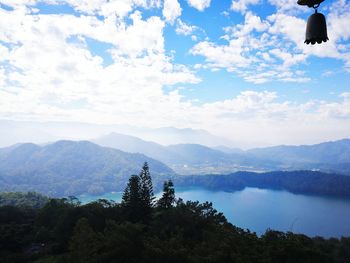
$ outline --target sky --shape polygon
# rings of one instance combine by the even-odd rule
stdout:
[[[237,142],[239,147],[246,147],[285,144],[309,144],[350,137],[350,0],[326,0],[318,9],[327,19],[329,41],[320,45],[304,45],[306,20],[314,11],[306,7],[298,6],[294,0],[76,0],[0,0],[0,119],[30,121],[43,121],[82,122],[98,124],[122,124],[152,128],[167,127],[202,129]]]

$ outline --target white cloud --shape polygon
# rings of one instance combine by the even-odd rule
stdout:
[[[178,1],[176,0],[164,0],[163,15],[167,22],[173,24],[176,19],[180,16],[181,16],[182,10],[180,5]]]
[[[296,54],[292,54],[284,51],[280,49],[273,49],[268,52],[283,61],[283,66],[288,68],[289,67],[293,65],[298,64],[301,62],[304,62],[306,59],[306,55],[302,53]]]
[[[247,5],[243,4],[236,6],[238,10],[245,12],[245,18],[243,23],[224,28],[225,34],[221,38],[227,41],[227,44],[218,44],[213,41],[205,41],[197,43],[191,50],[192,54],[205,57],[208,67],[216,70],[222,68],[234,73],[242,77],[247,81],[252,82],[257,84],[275,80],[291,82],[306,82],[311,79],[298,69],[299,65],[307,63],[308,58],[314,56],[324,58],[332,58],[344,61],[344,68],[350,72],[350,45],[346,44],[350,37],[350,31],[348,25],[350,22],[350,8],[344,4],[344,0],[339,0],[330,7],[327,15],[328,31],[329,41],[320,45],[304,45],[305,35],[306,21],[288,12],[292,10],[292,6],[288,0],[286,3],[286,9],[281,9],[283,5],[279,6],[278,12],[269,16],[264,20],[247,10]]]
[[[159,8],[161,5],[161,0],[116,0],[112,1],[108,0],[84,0],[86,1],[78,0],[15,0],[2,0],[1,2],[6,5],[11,7],[20,8],[24,8],[36,5],[39,2],[53,5],[56,4],[67,4],[73,7],[76,11],[91,15],[100,15],[106,17],[113,16],[117,16],[120,18],[124,17],[136,7],[142,7],[147,9],[152,8]]]
[[[210,6],[211,0],[187,0],[188,4],[193,7],[200,11],[203,11]]]
[[[348,91],[347,93],[343,93],[339,96],[344,100],[341,103],[337,102],[320,102],[320,106],[318,110],[319,114],[324,117],[327,118],[344,118],[349,119],[350,117],[350,94]]]
[[[113,14],[118,6],[108,5],[107,1],[69,1],[76,10],[82,10],[80,16],[68,15],[46,15],[34,14],[23,5],[34,1],[10,1],[6,3],[14,7],[14,11],[0,10],[0,118],[33,120],[80,121],[96,123],[120,123],[150,127],[171,126],[201,128],[232,139],[239,138],[237,145],[245,147],[283,143],[309,143],[349,136],[350,124],[350,95],[344,92],[339,98],[329,101],[311,100],[301,104],[290,100],[275,92],[247,90],[225,100],[208,103],[195,102],[182,96],[182,91],[176,88],[180,84],[194,84],[201,81],[189,67],[175,63],[171,55],[167,54],[164,44],[164,29],[167,22],[176,21],[177,34],[193,35],[194,26],[183,23],[180,19],[181,7],[175,4],[175,11],[165,14],[166,22],[159,16],[144,17],[135,7],[161,8],[160,1],[125,0],[115,1],[126,8],[117,9],[118,15]],[[339,59],[350,65],[349,47],[345,41],[350,37],[346,23],[349,19],[347,12],[333,8],[328,16],[330,40],[325,45],[311,47],[303,44],[305,21],[289,14],[278,13],[265,19],[246,11],[243,23],[225,28],[223,39],[218,42],[208,40],[197,43],[191,50],[192,54],[203,56],[206,61],[193,66],[194,70],[213,69],[225,69],[252,83],[262,83],[274,80],[304,82],[310,79],[296,66],[306,62],[309,56],[325,56]],[[110,56],[110,63],[105,64],[102,55],[93,53],[89,45],[89,39],[94,40],[96,45],[109,45],[106,51]]]
[[[296,14],[294,13],[308,12],[309,10],[305,6],[301,6],[297,4],[297,1],[293,0],[268,0],[268,1],[271,5],[275,6],[278,11],[278,12]]]
[[[157,125],[168,122],[169,118],[180,118],[182,111],[186,109],[187,103],[182,102],[182,97],[176,91],[165,94],[162,87],[183,83],[196,83],[200,81],[186,66],[173,63],[171,58],[165,54],[163,31],[165,24],[160,18],[155,16],[143,19],[139,12],[130,12],[129,19],[133,22],[129,24],[112,16],[99,21],[95,16],[51,15],[35,15],[21,11],[21,7],[13,11],[0,10],[0,34],[1,40],[12,45],[12,49],[1,46],[0,53],[6,55],[11,70],[7,72],[0,68],[0,117],[43,119],[86,121],[91,122],[137,122],[141,125]],[[100,56],[92,54],[87,44],[87,38],[93,39],[99,43],[109,44],[112,63],[107,66],[103,66],[103,60]],[[159,116],[159,112],[168,112],[166,116]]]
[[[231,5],[230,9],[234,11],[243,13],[243,14],[248,10],[248,6],[252,5],[256,5],[260,3],[260,0],[233,0],[231,4]]]
[[[269,81],[278,80],[288,82],[305,82],[309,80],[303,73],[291,69],[291,67],[306,60],[307,56],[300,52],[291,51],[286,47],[284,42],[275,37],[279,32],[269,33],[273,30],[274,26],[269,20],[265,21],[248,11],[245,15],[245,22],[231,27],[223,28],[226,33],[222,38],[229,42],[226,44],[218,44],[207,41],[200,42],[193,47],[191,51],[192,55],[200,55],[206,57],[207,66],[213,69],[223,68],[244,78],[246,81],[258,84],[264,83]]]
[[[176,24],[176,28],[175,30],[178,35],[183,35],[188,36],[192,34],[193,34],[194,31],[197,30],[197,27],[192,25],[187,24],[180,19],[178,19]]]
[[[267,92],[245,91],[232,99],[203,105],[203,111],[206,115],[211,131],[216,133],[239,141],[243,147],[251,147],[282,144],[307,144],[342,138],[349,136],[350,121],[350,97],[348,93],[342,94],[340,102],[309,101],[303,104],[298,104],[294,102],[283,100],[274,92]]]

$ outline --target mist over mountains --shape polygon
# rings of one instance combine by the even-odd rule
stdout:
[[[137,174],[143,163],[148,162],[150,166],[155,185],[159,188],[164,180],[170,178],[179,178],[186,175],[198,176],[211,174],[216,175],[230,174],[240,171],[263,173],[274,171],[284,171],[309,170],[335,174],[350,175],[350,139],[346,139],[312,145],[290,146],[277,146],[244,150],[234,147],[233,143],[202,130],[167,128],[154,129],[138,128],[128,126],[98,125],[79,123],[51,123],[0,121],[0,124],[8,129],[0,129],[0,146],[7,145],[12,146],[0,148],[0,191],[37,191],[54,196],[75,195],[85,193],[97,194],[106,192],[123,190],[126,182],[131,174]],[[83,141],[71,140],[75,138],[87,137],[90,141]],[[125,133],[107,132],[111,130],[125,131]],[[57,140],[57,138],[71,138],[64,140]],[[31,143],[18,143],[27,141]]]
[[[149,128],[126,125],[121,125],[115,124],[111,125],[93,124],[73,122],[51,122],[20,121],[4,120],[0,120],[0,147],[6,147],[18,143],[35,143],[40,144],[62,140],[91,140],[116,131],[122,134],[127,134],[148,141],[153,141],[161,145],[182,144],[192,143],[205,145],[211,147],[221,145],[234,146],[233,142],[229,140],[212,134],[204,130],[185,128],[166,127],[158,128]]]
[[[256,185],[264,187],[283,187],[297,192],[299,184],[301,191],[307,192],[334,193],[326,189],[327,185],[322,185],[320,190],[314,187],[315,184],[331,181],[340,189],[343,181],[348,182],[344,187],[343,193],[349,192],[350,183],[340,175],[334,178],[335,174],[343,174],[346,178],[350,173],[350,139],[307,146],[281,146],[266,148],[254,149],[246,151],[234,149],[230,152],[228,147],[224,147],[225,152],[220,150],[197,144],[178,144],[166,146],[132,136],[113,133],[96,139],[92,142],[86,141],[59,141],[43,145],[39,145],[31,143],[17,144],[10,147],[0,148],[0,191],[35,191],[54,196],[78,195],[83,193],[98,194],[113,191],[122,191],[130,175],[139,173],[140,168],[144,162],[148,162],[156,189],[160,189],[164,180],[171,178],[177,181],[182,185],[192,185],[196,184],[213,187],[221,184],[226,191],[227,186],[232,185],[232,190],[242,187],[251,185],[255,179],[246,181],[239,177],[232,177],[228,174],[240,171],[253,172],[259,180],[266,178],[262,181],[257,181]],[[293,171],[295,170],[316,170],[322,172],[313,177],[307,172],[284,174],[280,172],[268,174],[272,171]],[[300,182],[307,182],[307,190],[302,190]],[[292,181],[294,175],[304,179]],[[288,175],[286,183],[281,183],[281,179],[286,180],[284,175]],[[259,177],[257,172],[264,173],[264,177]],[[213,177],[205,176],[210,173]]]
[[[238,171],[250,171],[261,172],[277,170],[316,170],[326,172],[333,172],[345,174],[350,174],[350,139],[346,139],[313,145],[291,146],[281,146],[262,148],[258,148],[244,151],[240,149],[222,146],[211,148],[203,145],[195,144],[177,144],[165,146],[152,142],[142,140],[136,137],[117,133],[113,133],[99,138],[93,141],[102,146],[118,149],[128,152],[137,153],[141,153],[158,160],[164,163],[180,174],[207,174],[212,173],[217,174],[228,173]]]

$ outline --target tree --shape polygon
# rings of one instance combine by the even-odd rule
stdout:
[[[170,179],[169,181],[165,181],[163,187],[163,193],[162,197],[158,200],[158,207],[162,208],[163,209],[167,209],[171,207],[172,207],[175,202],[175,191],[173,183]]]
[[[120,224],[110,220],[106,222],[106,227],[104,231],[104,249],[101,254],[101,262],[133,263],[144,262],[142,259],[143,249],[143,234],[144,232],[143,225],[136,223],[125,222]]]
[[[153,206],[154,198],[153,188],[152,181],[150,174],[149,167],[147,162],[145,162],[139,175],[141,183],[140,181],[141,186],[140,193],[142,203],[142,207],[145,213],[148,214]]]
[[[125,190],[123,194],[122,201],[122,206],[126,209],[125,213],[128,215],[130,220],[134,222],[139,221],[147,221],[149,218],[152,211],[154,199],[153,187],[148,164],[145,162],[139,175],[132,175]]]
[[[140,188],[141,190],[140,180],[139,176],[133,174],[130,178],[122,197],[122,206],[125,210],[125,212],[131,221],[138,221],[141,217],[141,207],[142,203],[141,198],[141,193]]]
[[[88,220],[85,218],[81,218],[77,223],[74,229],[74,232],[69,244],[70,254],[70,262],[98,262],[97,258],[99,253],[98,253],[101,246],[101,236],[93,231],[90,225]]]

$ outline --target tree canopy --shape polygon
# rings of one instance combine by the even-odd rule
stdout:
[[[155,263],[167,262],[196,263],[242,262],[273,263],[320,263],[325,262],[345,263],[350,262],[350,237],[325,239],[321,237],[310,238],[305,235],[268,230],[260,237],[250,231],[239,228],[229,223],[223,214],[217,211],[210,202],[184,201],[175,197],[174,184],[170,181],[165,182],[162,196],[157,202],[153,202],[148,211],[143,208],[144,203],[141,174],[131,176],[125,190],[121,204],[102,199],[83,205],[74,198],[51,199],[41,208],[5,206],[0,207],[0,258],[2,263],[31,262],[41,263],[82,262],[92,263],[96,262]],[[148,188],[149,200],[153,200],[152,189]],[[142,173],[148,170],[144,165]]]

